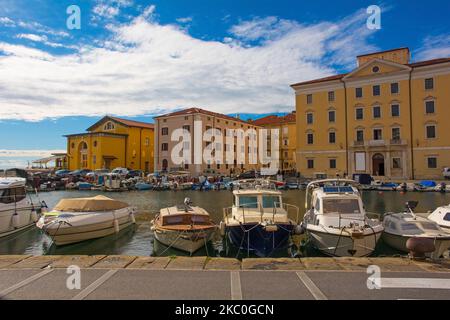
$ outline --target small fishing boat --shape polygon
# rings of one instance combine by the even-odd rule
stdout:
[[[104,191],[112,192],[116,192],[127,191],[128,189],[129,188],[123,186],[122,183],[122,178],[121,174],[117,173],[110,173],[105,175],[104,180]]]
[[[299,207],[285,203],[282,198],[282,193],[275,188],[274,184],[266,180],[259,181],[257,178],[251,185],[248,181],[238,181],[239,190],[233,190],[233,206],[228,208],[224,208],[224,218],[220,225],[221,235],[225,237],[226,241],[230,241],[232,245],[248,254],[253,253],[258,256],[265,257],[274,255],[277,251],[287,249],[290,244],[290,238],[295,232],[298,221]],[[242,189],[246,184],[249,189]],[[295,221],[289,217],[296,217]]]
[[[444,230],[448,232],[450,232],[450,204],[446,206],[443,206],[439,207],[427,217],[429,219],[435,222]]]
[[[307,210],[303,220],[302,227],[306,232],[313,246],[326,255],[342,257],[348,256],[357,257],[362,257],[369,256],[374,250],[381,236],[383,229],[381,222],[377,219],[370,219],[367,215],[356,182],[352,180],[336,179],[325,179],[311,182],[307,188],[305,206]]]
[[[137,209],[130,206],[126,203],[111,199],[104,196],[97,196],[92,198],[83,198],[63,199],[55,206],[53,210],[44,214],[37,223],[37,227],[43,230],[47,235],[51,237],[56,245],[65,245],[103,237],[115,234],[122,230],[136,223],[135,216]]]
[[[408,201],[406,205],[406,211],[401,213],[387,213],[384,217],[383,224],[385,229],[383,233],[383,241],[393,248],[403,252],[407,252],[411,251],[407,247],[407,243],[409,239],[414,238],[420,240],[427,240],[434,244],[434,251],[428,254],[433,258],[439,258],[450,246],[450,233],[445,232],[435,221],[415,214],[413,210],[414,210],[418,203],[417,201]]]
[[[161,209],[159,213],[151,223],[152,225],[151,229],[154,233],[155,239],[169,247],[184,251],[192,254],[207,244],[212,238],[216,230],[216,226],[211,219],[209,214],[205,209],[191,205],[190,198],[186,198],[183,205],[175,206]]]
[[[46,207],[44,203],[40,203],[34,204],[30,198],[27,199],[26,188],[26,179],[22,178],[10,177],[8,178],[0,178],[0,237],[4,237],[21,231],[34,226],[41,213],[42,209]]]
[[[153,189],[153,185],[149,183],[141,182],[137,182],[139,183],[136,183],[134,187],[135,187],[136,190],[143,191],[151,190]]]

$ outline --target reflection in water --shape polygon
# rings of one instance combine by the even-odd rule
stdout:
[[[84,192],[76,191],[59,191],[40,194],[41,200],[45,200],[51,209],[62,198],[90,197],[100,194],[125,202],[137,207],[140,213],[136,217],[137,225],[123,230],[119,234],[99,239],[86,241],[81,243],[60,247],[53,246],[51,239],[36,228],[32,228],[23,232],[0,239],[0,254],[30,254],[34,255],[53,254],[63,255],[68,254],[117,254],[146,256],[163,254],[166,256],[187,254],[174,249],[168,249],[162,244],[153,240],[153,235],[150,229],[150,222],[161,208],[183,203],[184,197],[189,197],[195,205],[205,208],[210,213],[214,223],[219,224],[223,217],[223,208],[231,206],[232,202],[232,193],[228,191],[211,191],[205,192],[180,190],[175,192],[167,191],[163,192],[147,191],[138,192],[106,193],[95,191]],[[404,210],[404,204],[409,200],[419,201],[416,212],[425,212],[430,211],[441,205],[446,205],[450,203],[450,194],[413,192],[402,194],[398,192],[383,192],[367,191],[362,194],[367,211],[382,214],[386,212],[398,212]],[[215,256],[246,257],[248,253],[237,252],[236,248],[226,246],[218,234],[213,242],[193,255],[200,256],[208,255]],[[284,202],[296,205],[300,208],[300,218],[304,215],[305,209],[304,203],[306,195],[304,191],[293,190],[284,192]],[[376,255],[392,255],[397,253],[381,242],[376,249]],[[295,246],[292,250],[277,253],[277,256],[291,256],[296,253]],[[294,243],[299,246],[304,236],[294,236]],[[306,255],[319,256],[319,252],[307,251]]]

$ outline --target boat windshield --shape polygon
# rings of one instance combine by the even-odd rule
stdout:
[[[325,214],[329,213],[350,214],[357,214],[361,213],[361,212],[358,199],[324,199],[323,202],[323,213]]]
[[[248,208],[258,208],[258,200],[257,196],[240,196],[239,199],[239,207]]]
[[[428,230],[435,230],[435,231],[439,230],[438,226],[434,223],[430,222],[425,222],[421,223],[423,229]]]
[[[446,221],[450,221],[450,212],[446,213],[446,214],[443,219]]]
[[[402,230],[409,231],[423,231],[421,230],[420,229],[416,224],[410,223],[405,223],[407,224],[402,224],[401,226]]]
[[[263,196],[263,208],[279,208],[281,204],[281,198],[277,196]]]

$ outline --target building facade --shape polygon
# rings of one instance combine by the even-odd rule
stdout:
[[[253,151],[257,153],[257,146],[250,146],[249,140],[249,136],[244,137],[245,145],[241,146],[245,159],[242,164],[237,161],[237,138],[233,137],[234,143],[231,145],[226,143],[226,139],[227,131],[241,129],[245,132],[250,129],[256,130],[259,128],[255,124],[236,118],[198,108],[191,108],[155,117],[155,136],[154,165],[157,171],[187,171],[193,176],[197,176],[201,174],[220,174],[225,175],[238,173],[258,168],[259,166],[249,159],[249,148],[256,148]],[[233,160],[227,162],[224,155],[221,161],[210,161],[210,163],[203,161],[195,161],[195,157],[208,148],[215,139],[209,136],[210,140],[205,134],[210,129],[220,130],[222,138],[222,142],[215,146],[216,151],[224,153],[227,151],[234,153]],[[191,137],[190,141],[187,141],[186,149],[188,154],[188,160],[178,164],[172,157],[172,150],[181,142],[177,141],[172,141],[172,133],[178,129],[184,129],[188,131]],[[196,134],[203,138],[201,151],[195,148],[193,140]]]
[[[270,115],[256,120],[252,122],[255,125],[268,129],[278,129],[280,134],[279,137],[279,146],[280,168],[281,171],[297,171],[296,162],[297,132],[296,117],[296,111],[284,116]],[[270,142],[268,148],[270,151]]]
[[[408,48],[401,48],[357,57],[358,67],[352,72],[291,85],[296,94],[297,125],[297,170],[305,176],[312,177],[316,173],[324,173],[331,176],[338,174],[368,173],[376,177],[385,177],[391,179],[434,179],[442,177],[443,168],[450,166],[450,138],[445,129],[445,121],[450,118],[450,58],[439,59],[410,63],[410,53]]]
[[[89,128],[86,133],[67,135],[67,144],[68,164],[69,170],[86,169],[113,169],[119,167],[124,167],[136,170],[142,170],[146,172],[153,172],[154,154],[154,125],[149,123],[140,122],[123,119],[115,117],[106,116]]]

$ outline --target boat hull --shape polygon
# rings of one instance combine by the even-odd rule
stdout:
[[[35,213],[37,218],[39,218],[39,216],[36,209],[31,207],[22,207],[24,208],[19,208],[15,211],[14,209],[8,209],[0,212],[0,238],[5,237],[32,227],[34,226],[36,221],[33,220],[33,213]],[[16,226],[13,222],[13,217],[16,211],[18,216]]]
[[[295,224],[277,224],[277,231],[267,231],[262,224],[242,224],[235,226],[226,226],[226,232],[232,245],[245,252],[251,252],[261,257],[267,257],[273,255],[276,251],[286,249],[289,245],[290,236],[293,234]]]
[[[371,255],[375,249],[377,243],[381,237],[381,232],[367,234],[361,237],[351,237],[350,235],[343,233],[331,233],[308,229],[307,234],[312,244],[316,249],[329,256],[342,257],[365,257]]]
[[[382,237],[384,242],[396,250],[408,253],[409,251],[406,246],[407,241],[412,237],[408,236],[402,236],[394,234],[388,232],[384,232]],[[440,239],[431,238],[434,242],[436,250],[432,253],[428,254],[429,257],[436,259],[442,256],[444,252],[450,248],[450,234],[449,237]],[[428,238],[426,237],[418,237],[421,238]]]
[[[216,228],[212,228],[204,230],[198,231],[185,231],[183,232],[170,230],[159,228],[154,228],[154,236],[156,240],[169,247],[177,249],[192,254],[194,253],[206,245],[207,242],[211,240],[214,234]]]

